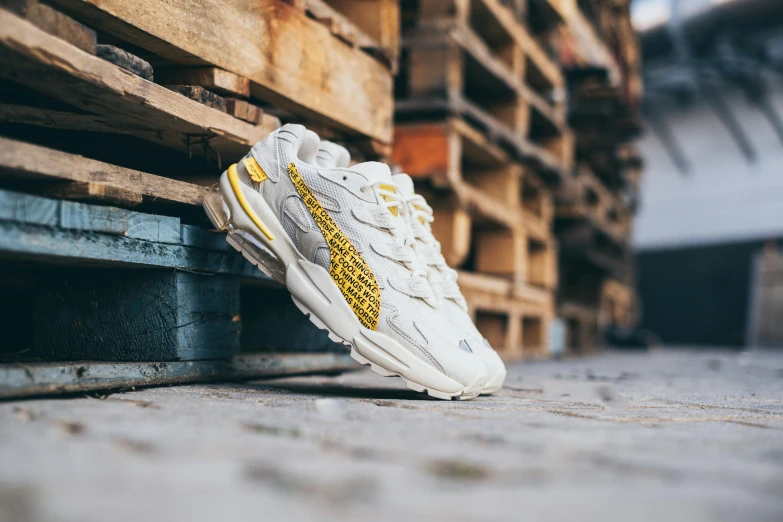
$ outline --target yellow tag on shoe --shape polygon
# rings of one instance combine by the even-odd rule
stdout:
[[[260,183],[268,179],[267,175],[258,163],[255,158],[251,156],[251,157],[244,159],[243,163],[251,178],[255,182]]]
[[[330,274],[359,321],[368,329],[376,330],[378,325],[381,303],[380,289],[371,269],[347,236],[342,231],[332,217],[322,206],[303,179],[294,163],[289,163],[288,172],[291,180],[328,244],[330,252]]]

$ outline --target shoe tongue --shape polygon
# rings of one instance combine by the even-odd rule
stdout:
[[[409,175],[405,174],[398,174],[391,177],[393,181],[398,186],[401,194],[405,196],[411,196],[414,192],[414,184],[412,179]]]
[[[366,177],[370,182],[383,181],[392,182],[392,177],[390,169],[386,164],[378,162],[373,162],[371,161],[358,164],[353,166],[349,170],[359,173]]]

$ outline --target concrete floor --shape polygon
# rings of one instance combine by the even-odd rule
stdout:
[[[498,395],[467,402],[436,402],[407,391],[398,379],[383,379],[365,370],[336,377],[306,377],[246,384],[213,384],[151,389],[99,398],[50,399],[0,403],[0,521],[261,520],[515,520],[544,521],[595,520],[618,521],[783,520],[783,354],[678,353],[662,351],[649,354],[608,354],[586,359],[513,365],[506,387]]]

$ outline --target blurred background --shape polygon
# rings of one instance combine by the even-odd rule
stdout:
[[[781,345],[780,264],[779,258],[783,205],[783,135],[781,73],[783,54],[783,3],[772,1],[670,1],[638,0],[632,3],[632,19],[641,43],[645,92],[643,107],[646,131],[638,144],[646,169],[641,188],[642,203],[634,226],[633,243],[638,265],[638,289],[643,308],[642,323],[667,344],[740,346]]]

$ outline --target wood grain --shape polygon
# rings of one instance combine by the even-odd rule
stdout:
[[[252,95],[296,114],[387,143],[391,143],[393,102],[391,72],[377,60],[335,38],[328,28],[309,18],[302,12],[278,0],[200,0],[197,10],[189,0],[149,0],[141,10],[136,3],[119,0],[55,0],[57,5],[117,36],[181,65],[213,65],[249,79]]]

